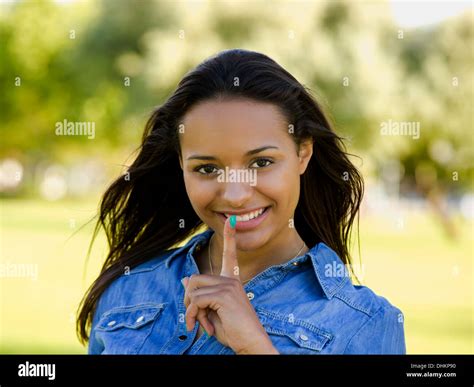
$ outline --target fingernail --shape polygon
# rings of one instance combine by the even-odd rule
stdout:
[[[231,215],[230,218],[230,225],[232,229],[234,229],[236,225],[236,217],[235,215]]]
[[[186,286],[185,283],[185,281],[187,277],[185,277],[181,279],[181,282],[184,288]]]

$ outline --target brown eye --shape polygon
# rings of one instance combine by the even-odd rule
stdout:
[[[194,171],[207,176],[208,175],[212,175],[214,170],[218,170],[217,169],[215,166],[211,165],[204,165],[194,169]],[[200,172],[203,171],[205,172]]]
[[[252,165],[254,164],[258,164],[258,168],[262,168],[270,165],[274,163],[269,159],[263,158],[259,158],[261,159],[257,159]],[[263,163],[264,165],[261,164]],[[264,164],[267,163],[269,164]]]

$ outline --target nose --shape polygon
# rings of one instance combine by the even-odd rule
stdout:
[[[250,201],[253,194],[253,187],[247,182],[224,182],[226,183],[219,183],[222,184],[222,192],[221,190],[222,201],[228,204],[229,207],[236,208],[245,207],[245,204]]]

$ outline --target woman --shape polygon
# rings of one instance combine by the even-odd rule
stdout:
[[[363,192],[362,178],[345,153],[341,138],[336,135],[317,103],[296,79],[273,60],[260,53],[237,49],[222,52],[202,63],[184,77],[171,97],[153,113],[146,126],[139,154],[125,176],[117,179],[103,196],[95,236],[100,226],[105,229],[111,247],[102,271],[85,296],[78,317],[78,334],[85,343],[89,339],[89,353],[227,354],[310,354],[405,353],[403,316],[398,309],[366,287],[353,285],[346,269],[351,263],[348,248],[351,227],[358,212]]]

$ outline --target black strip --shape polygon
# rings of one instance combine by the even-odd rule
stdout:
[[[88,385],[97,385],[103,382],[105,386],[120,385],[138,386],[145,382],[149,385],[160,386],[190,382],[212,385],[216,383],[226,386],[232,384],[254,385],[259,380],[267,387],[272,380],[279,384],[317,386],[340,385],[343,381],[354,385],[366,385],[372,383],[379,386],[390,385],[406,386],[411,385],[473,385],[472,355],[359,355],[325,355],[305,356],[301,355],[251,356],[128,356],[120,355],[98,356],[76,355],[0,355],[0,383],[2,387],[29,385],[53,386]],[[48,376],[19,376],[19,368],[23,365],[30,364],[55,364],[55,380],[48,380]],[[456,377],[444,375],[440,377],[429,376],[429,373],[455,373]],[[421,375],[409,377],[406,373],[418,373]]]

